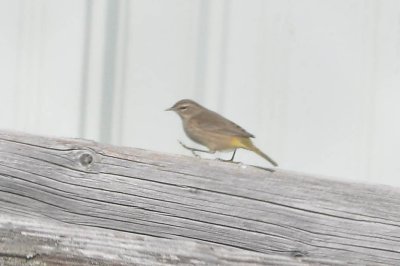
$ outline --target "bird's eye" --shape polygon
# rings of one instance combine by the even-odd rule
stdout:
[[[178,108],[181,110],[186,110],[187,108],[187,106],[182,106]]]

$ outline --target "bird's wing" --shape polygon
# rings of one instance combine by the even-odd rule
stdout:
[[[233,122],[214,112],[208,109],[207,112],[202,112],[196,116],[194,120],[197,125],[204,130],[215,133],[219,134],[235,136],[244,137],[249,137],[254,138],[254,135],[248,132],[238,125]]]

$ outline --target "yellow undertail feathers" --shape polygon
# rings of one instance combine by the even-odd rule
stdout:
[[[249,150],[254,152],[268,161],[274,166],[278,166],[278,164],[272,159],[255,146],[249,138],[237,137],[232,137],[231,143],[234,148],[241,148]]]

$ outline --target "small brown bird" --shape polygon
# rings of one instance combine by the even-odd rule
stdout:
[[[278,164],[254,145],[250,138],[254,138],[254,136],[233,122],[189,99],[183,99],[165,111],[175,111],[182,119],[184,131],[189,138],[202,145],[207,147],[209,151],[188,147],[181,143],[182,146],[190,150],[195,154],[196,151],[201,152],[215,153],[217,151],[223,151],[234,150],[233,157],[228,161],[232,161],[238,148],[246,149],[254,152],[270,162],[273,166],[278,166]]]

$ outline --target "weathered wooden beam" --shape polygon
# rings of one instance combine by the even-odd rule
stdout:
[[[279,170],[272,172],[256,167],[166,154],[131,148],[110,146],[84,140],[47,138],[1,131],[0,136],[0,261],[15,265],[41,265],[39,263],[77,265],[92,263],[108,265],[166,265],[210,264],[233,265],[307,265],[311,263],[327,265],[356,264],[363,265],[400,265],[400,188],[323,179]]]
[[[273,263],[275,265],[291,265],[296,266],[303,264],[289,257],[263,254],[219,245],[180,239],[167,239],[123,232],[119,230],[110,230],[93,227],[86,227],[60,223],[36,218],[20,217],[0,215],[0,265],[89,265],[152,265],[156,266],[171,265],[248,265],[246,264],[257,265]]]

